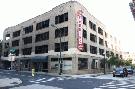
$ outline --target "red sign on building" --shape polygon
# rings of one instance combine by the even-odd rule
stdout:
[[[79,50],[83,50],[83,17],[82,12],[83,14],[82,10],[78,10],[77,13],[77,46]]]

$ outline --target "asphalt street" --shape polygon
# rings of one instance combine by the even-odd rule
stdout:
[[[135,89],[135,80],[132,78],[135,78],[134,75],[131,75],[127,78],[121,78],[117,77],[113,78],[112,75],[106,75],[94,77],[88,75],[84,75],[80,76],[79,75],[75,76],[54,76],[46,74],[37,74],[33,77],[32,78],[31,73],[22,72],[10,71],[0,70],[0,79],[4,79],[3,80],[0,81],[0,84],[5,79],[6,84],[4,85],[6,86],[0,86],[0,89]],[[10,80],[16,80],[12,82],[7,82]],[[13,85],[9,85],[7,83],[9,83]],[[4,78],[8,78],[8,80],[6,79]]]

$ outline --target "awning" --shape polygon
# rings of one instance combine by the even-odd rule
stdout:
[[[31,60],[31,57],[22,57],[20,58],[16,58],[16,60]]]
[[[32,62],[48,62],[48,56],[35,56],[31,58],[32,60]]]

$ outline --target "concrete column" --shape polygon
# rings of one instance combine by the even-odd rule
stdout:
[[[89,55],[88,60],[88,73],[91,73],[92,72],[91,67],[92,59]]]
[[[36,54],[35,53],[35,44],[36,34],[35,36],[36,28],[36,21],[34,21],[33,24],[33,31],[32,35],[33,33],[32,38],[32,55]]]
[[[23,45],[24,47],[23,43],[22,36],[24,34],[23,27],[22,25],[21,28],[20,32],[20,36],[19,49],[19,56],[22,56],[23,55],[22,50]]]
[[[78,70],[78,58],[76,54],[74,54],[72,58],[72,74],[77,74]]]

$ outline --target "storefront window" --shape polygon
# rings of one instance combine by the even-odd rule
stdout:
[[[84,69],[88,69],[88,59],[86,58],[78,58],[78,69],[80,70]]]
[[[92,70],[93,69],[97,69],[98,68],[98,64],[97,59],[93,59],[91,65]]]

